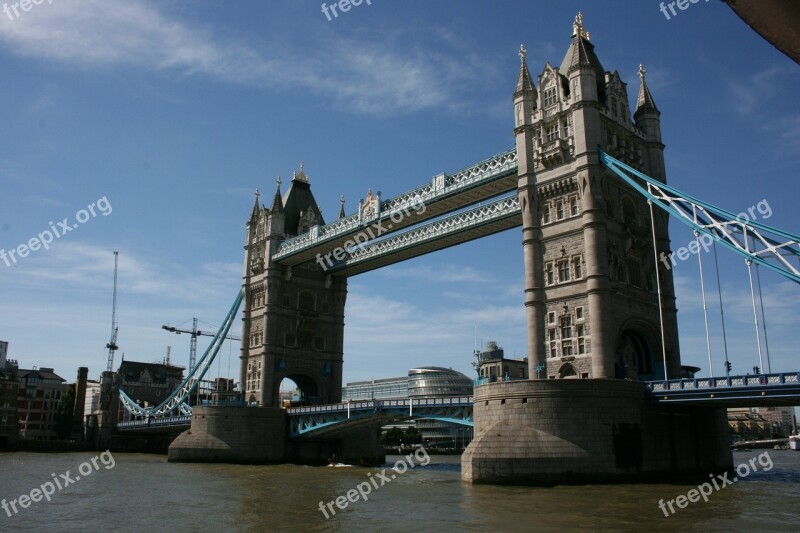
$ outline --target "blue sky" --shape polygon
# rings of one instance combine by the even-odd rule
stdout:
[[[78,366],[88,366],[94,379],[105,366],[110,324],[113,250],[120,250],[119,357],[154,362],[172,345],[174,362],[186,365],[190,338],[162,332],[161,323],[186,324],[195,315],[209,325],[221,322],[240,284],[245,222],[257,187],[271,196],[278,174],[286,180],[302,161],[326,219],[336,216],[340,194],[346,197],[348,214],[371,187],[389,197],[493,154],[513,145],[511,97],[518,72],[520,42],[527,45],[530,70],[537,76],[547,61],[559,65],[568,46],[575,14],[581,10],[604,68],[619,71],[635,99],[638,64],[645,63],[652,92],[661,112],[670,184],[736,213],[766,199],[773,214],[765,223],[797,233],[796,199],[800,141],[800,112],[796,109],[799,67],[765,42],[720,2],[697,3],[668,21],[652,0],[444,2],[372,0],[328,22],[319,2],[301,0],[260,2],[59,0],[40,4],[12,19],[0,13],[1,122],[0,129],[0,248],[10,250],[104,197],[111,206],[53,243],[8,267],[0,261],[0,338],[10,342],[10,355],[24,366],[50,366],[72,381]],[[346,314],[345,381],[401,375],[415,365],[446,365],[470,374],[475,325],[482,341],[496,340],[511,357],[526,355],[520,230],[514,230],[350,279]],[[746,372],[757,362],[746,270],[740,259],[721,251],[729,350],[735,371]],[[793,342],[799,309],[797,285],[762,271],[773,371],[800,368]],[[707,368],[696,257],[675,267],[683,362]],[[718,309],[710,301],[716,371],[723,371]],[[218,368],[238,377],[238,346],[224,348]],[[672,223],[674,248],[687,244],[692,236],[681,224]]]

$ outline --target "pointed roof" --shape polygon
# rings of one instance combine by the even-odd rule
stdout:
[[[521,60],[521,64],[518,81],[514,95],[517,96],[523,94],[535,94],[535,89],[527,64],[526,59],[527,51],[521,43],[519,54]]]
[[[340,209],[339,213],[338,218],[341,219],[346,217],[344,205],[345,205],[345,199],[343,195],[342,195],[340,199]]]
[[[282,181],[281,180],[280,175],[276,181],[277,186],[275,195],[270,210],[273,213],[281,213],[284,211],[284,207],[280,191]]]
[[[598,81],[604,80],[604,75],[605,71],[596,55],[594,51],[594,46],[590,41],[589,33],[584,30],[582,14],[579,12],[573,24],[573,32],[570,46],[559,68],[560,73],[566,75],[571,71],[583,67],[589,67],[594,70]]]
[[[639,70],[640,82],[640,86],[635,114],[638,114],[640,110],[650,110],[658,112],[658,111],[646,82],[645,76],[646,74],[646,70],[643,65],[640,65]]]
[[[285,227],[288,234],[297,234],[301,214],[308,212],[310,210],[314,218],[318,221],[320,225],[324,225],[324,219],[312,193],[308,177],[304,172],[302,164],[299,172],[294,172],[291,183],[287,191],[283,197],[283,210],[285,214]]]

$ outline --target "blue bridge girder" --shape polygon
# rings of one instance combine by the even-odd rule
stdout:
[[[329,436],[338,432],[344,432],[364,424],[386,423],[413,418],[432,419],[472,427],[473,399],[470,395],[459,397],[353,401],[327,405],[298,407],[287,409],[290,423],[290,438]]]
[[[370,219],[362,219],[360,214],[356,213],[323,226],[316,226],[306,233],[281,242],[273,258],[278,263],[291,266],[315,260],[318,253],[322,256],[338,248],[344,248],[345,243],[357,235],[371,240],[378,237],[375,231],[365,232],[367,228],[381,227],[380,235],[385,235],[432,219],[517,189],[517,161],[516,148],[511,148],[452,174],[443,173],[433,177],[430,183],[392,198],[380,202],[378,211]]]
[[[361,247],[356,248],[342,261],[333,263],[327,272],[350,276],[362,273],[490,235],[515,227],[521,226],[522,219],[518,196],[515,194],[436,220],[390,236],[384,239],[372,241]]]
[[[368,400],[289,408],[287,412],[290,424],[290,437],[295,438],[330,436],[364,425],[385,424],[414,418],[431,419],[473,427],[473,396],[388,400]],[[651,400],[660,403],[706,406],[723,408],[734,407],[755,407],[800,405],[800,372],[766,374],[723,377],[649,381],[645,385]],[[117,427],[120,431],[150,431],[162,429],[190,428],[191,415],[179,415],[118,422]],[[477,382],[476,387],[485,383]]]
[[[765,374],[711,378],[680,379],[676,380],[647,382],[647,387],[654,399],[661,403],[696,404],[724,407],[755,407],[800,405],[800,372]]]

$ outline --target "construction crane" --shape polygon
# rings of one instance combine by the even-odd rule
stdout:
[[[178,334],[186,333],[191,335],[190,351],[190,355],[188,371],[191,372],[195,366],[196,362],[196,358],[197,336],[205,336],[214,337],[216,333],[198,330],[197,328],[198,322],[198,318],[193,318],[193,325],[191,330],[180,329],[176,327],[166,324],[162,325],[162,329]],[[229,333],[224,339],[241,341],[240,337]]]
[[[118,328],[118,324],[116,320],[117,285],[118,273],[118,251],[114,251],[114,273],[113,292],[112,315],[112,325],[110,342],[105,346],[108,350],[107,371],[113,372],[114,353],[118,348],[117,342]]]

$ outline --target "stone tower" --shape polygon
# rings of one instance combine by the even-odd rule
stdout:
[[[292,267],[278,265],[271,260],[280,242],[311,231],[325,223],[311,191],[309,180],[301,166],[300,172],[295,172],[286,194],[281,198],[280,180],[270,208],[260,205],[258,192],[246,230],[243,283],[245,292],[240,376],[245,400],[248,404],[266,407],[279,407],[279,388],[283,378],[291,378],[298,386],[301,398],[308,403],[320,404],[335,403],[341,401],[343,351],[344,311],[347,288],[347,278],[328,275],[314,262]]]
[[[536,86],[528,69],[524,47],[520,49],[521,66],[514,96],[516,142],[519,165],[518,191],[522,210],[530,376],[545,378],[606,378],[663,379],[665,358],[668,377],[679,377],[680,362],[674,289],[671,271],[655,259],[653,241],[659,253],[669,254],[668,215],[654,207],[655,233],[647,201],[608,170],[599,161],[598,148],[662,182],[666,180],[659,112],[645,81],[645,69],[640,68],[640,89],[635,111],[631,114],[626,86],[616,70],[608,73],[601,65],[579,13],[574,23],[570,45],[559,67],[546,64]],[[659,312],[656,268],[660,269],[663,323]]]

